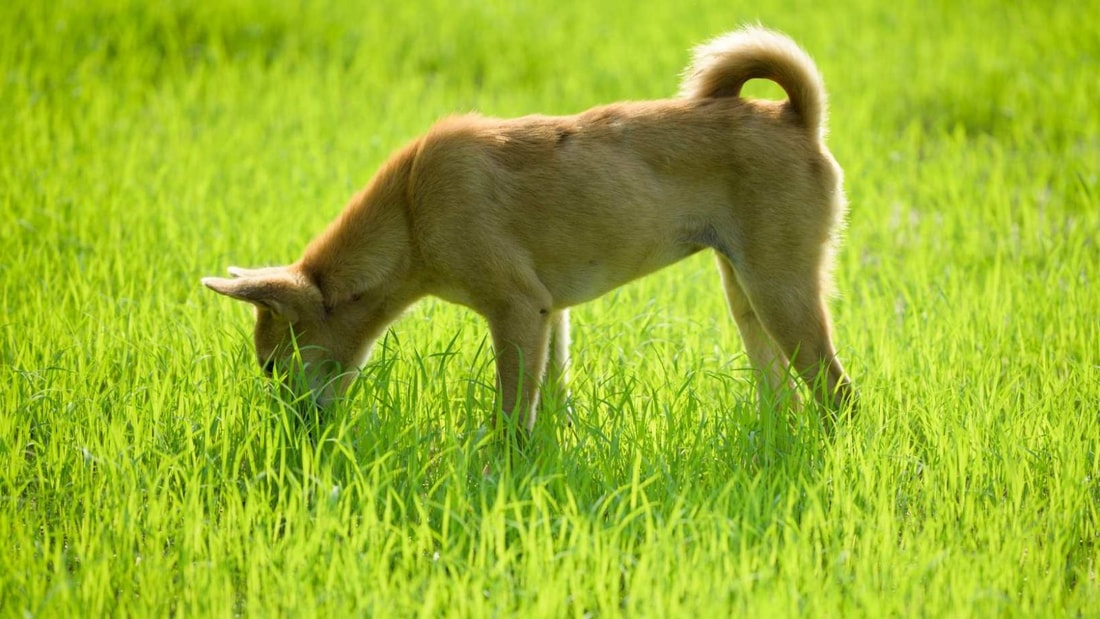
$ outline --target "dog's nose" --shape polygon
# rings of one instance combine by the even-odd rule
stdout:
[[[274,359],[269,359],[262,363],[262,369],[265,375],[270,378],[273,374],[275,364]]]

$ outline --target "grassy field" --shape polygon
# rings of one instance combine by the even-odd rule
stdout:
[[[1100,616],[1100,43],[1097,2],[1037,2],[627,2],[551,1],[282,2],[13,1],[0,5],[0,331],[0,616],[793,616]],[[846,171],[851,208],[833,305],[839,347],[863,394],[860,416],[826,440],[811,419],[757,414],[750,373],[709,256],[700,255],[574,311],[576,425],[544,414],[532,448],[507,462],[477,438],[492,401],[491,355],[481,319],[437,300],[418,304],[380,343],[351,396],[325,419],[302,419],[272,397],[251,356],[249,309],[204,290],[198,280],[226,268],[290,262],[391,151],[451,111],[572,113],[605,101],[670,96],[692,44],[757,19],[790,34],[816,57],[831,94],[831,148]]]

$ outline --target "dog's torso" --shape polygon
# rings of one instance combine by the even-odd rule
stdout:
[[[531,270],[559,308],[582,303],[708,247],[738,261],[748,241],[784,227],[784,219],[803,216],[795,212],[768,213],[756,194],[775,196],[798,184],[791,178],[833,169],[820,141],[783,119],[784,105],[731,99],[698,101],[674,100],[616,104],[565,117],[530,116],[504,121],[473,116],[454,117],[440,122],[417,145],[411,169],[409,207],[416,242],[429,268],[441,271],[432,294],[474,307],[483,296],[480,291],[524,270]],[[807,162],[807,150],[821,161],[817,172]],[[821,209],[815,196],[804,203],[807,209]]]

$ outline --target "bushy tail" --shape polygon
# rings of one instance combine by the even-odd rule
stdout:
[[[788,96],[790,105],[808,131],[819,134],[824,130],[826,122],[826,96],[821,76],[810,56],[786,35],[757,26],[749,26],[721,36],[695,48],[693,62],[685,71],[680,94],[687,98],[705,98],[738,97],[744,84],[751,79],[768,79],[780,85]]]

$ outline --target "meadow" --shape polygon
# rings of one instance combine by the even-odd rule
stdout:
[[[1100,602],[1100,39],[1090,15],[1100,14],[1098,2],[692,1],[275,1],[13,0],[0,8],[0,616],[536,616],[540,617],[801,616],[1099,616]],[[483,321],[461,307],[427,299],[392,327],[346,399],[321,418],[274,397],[252,358],[250,309],[205,290],[198,280],[228,267],[290,263],[392,151],[447,114],[474,110],[493,116],[573,113],[604,102],[672,96],[692,45],[756,20],[791,35],[817,59],[831,97],[829,146],[845,170],[850,211],[836,270],[838,294],[832,305],[840,354],[861,390],[860,414],[826,437],[812,414],[758,413],[750,371],[709,255],[699,255],[574,310],[574,424],[545,411],[529,448],[503,456],[480,432],[492,405],[492,357]],[[774,86],[754,85],[752,96],[780,97]]]

